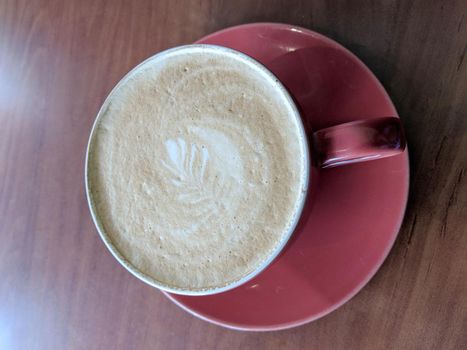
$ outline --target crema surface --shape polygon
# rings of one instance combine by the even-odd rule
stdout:
[[[303,199],[305,189],[306,157],[305,144],[294,110],[272,76],[266,74],[252,63],[246,62],[237,55],[206,47],[177,50],[154,57],[136,68],[114,89],[101,110],[91,140],[88,161],[88,185],[91,204],[102,233],[124,259],[147,278],[170,288],[196,291],[222,287],[240,279],[257,269],[287,237]]]

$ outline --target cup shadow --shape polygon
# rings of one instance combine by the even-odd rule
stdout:
[[[276,260],[280,259],[295,242],[310,218],[313,209],[314,199],[321,174],[316,164],[316,157],[314,153],[312,135],[314,131],[338,124],[357,120],[371,116],[382,116],[380,111],[364,111],[349,105],[362,102],[361,98],[355,97],[355,91],[363,91],[368,83],[367,75],[362,73],[362,66],[350,58],[348,53],[339,48],[327,46],[319,46],[292,49],[264,63],[280,80],[292,96],[300,112],[305,129],[310,150],[312,168],[311,166],[310,182],[306,202],[298,224],[286,247]],[[351,111],[360,111],[355,113]]]

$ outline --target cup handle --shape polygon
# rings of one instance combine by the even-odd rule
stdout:
[[[380,117],[378,118],[350,122],[316,131],[313,135],[314,148],[317,152],[319,165],[322,168],[326,168],[389,157],[402,153],[405,149],[406,143],[400,119],[395,117]]]

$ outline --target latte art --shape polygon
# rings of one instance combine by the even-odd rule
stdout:
[[[235,201],[239,194],[238,183],[242,184],[243,170],[239,157],[234,157],[230,162],[226,162],[227,166],[221,163],[219,155],[210,156],[207,146],[192,143],[188,149],[185,141],[180,138],[176,140],[166,140],[166,147],[169,160],[161,160],[162,164],[168,172],[166,186],[168,190],[168,197],[172,199],[172,205],[176,207],[190,205],[182,221],[177,221],[171,230],[171,234],[191,234],[201,229],[206,222],[212,222],[214,216],[218,215],[221,208],[235,210]],[[233,170],[233,173],[228,170]]]
[[[243,278],[257,269],[287,238],[303,201],[306,184],[306,149],[301,130],[289,100],[277,91],[276,80],[233,54],[227,55],[215,49],[204,47],[188,52],[176,51],[161,58],[156,56],[134,70],[117,86],[104,104],[91,139],[88,163],[88,184],[90,201],[103,236],[127,265],[150,282],[173,291],[184,290],[193,291],[220,288]]]

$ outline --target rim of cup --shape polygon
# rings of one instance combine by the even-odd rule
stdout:
[[[95,226],[102,240],[115,259],[137,278],[154,287],[174,294],[199,296],[215,294],[235,288],[247,282],[266,269],[283,250],[296,228],[304,207],[308,192],[311,170],[311,165],[309,145],[299,110],[289,92],[281,82],[270,70],[253,58],[236,50],[221,46],[206,44],[191,44],[176,47],[162,51],[148,58],[130,70],[113,88],[104,101],[97,114],[92,126],[86,150],[85,167],[85,184],[86,196],[90,212]],[[111,238],[105,231],[97,214],[89,184],[89,156],[93,147],[93,143],[100,120],[111,100],[116,90],[130,79],[134,73],[150,62],[162,60],[168,56],[178,54],[182,51],[217,51],[248,64],[265,77],[277,90],[291,112],[291,115],[299,130],[303,155],[303,165],[304,171],[301,177],[302,187],[293,218],[288,230],[267,257],[251,272],[235,281],[216,287],[200,289],[180,288],[168,285],[142,272],[128,261],[112,242]]]

